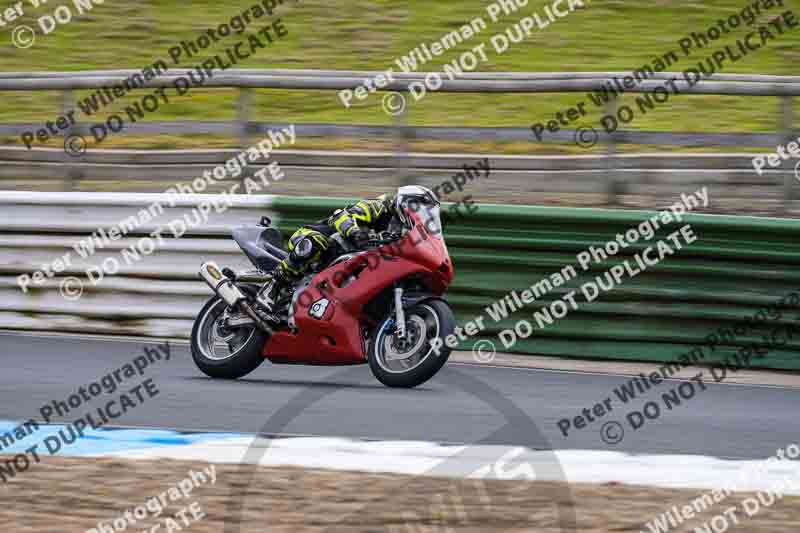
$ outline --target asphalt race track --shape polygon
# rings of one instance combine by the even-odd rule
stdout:
[[[119,426],[282,435],[305,435],[387,440],[520,445],[536,449],[585,449],[636,453],[705,455],[734,459],[763,459],[791,442],[800,441],[797,419],[800,391],[778,387],[707,383],[706,388],[670,410],[665,408],[661,395],[682,382],[667,382],[625,405],[613,393],[629,377],[511,368],[488,367],[450,363],[430,382],[415,390],[391,390],[375,381],[367,366],[335,367],[282,366],[266,362],[245,380],[221,381],[208,379],[194,367],[187,344],[174,344],[169,358],[146,369],[144,378],[152,377],[160,392],[114,421]],[[0,380],[0,420],[22,421],[32,418],[40,421],[39,407],[55,400],[60,401],[143,353],[145,342],[91,339],[87,338],[0,334],[3,371]],[[557,426],[559,419],[572,418],[607,398],[612,398],[612,411],[581,429],[572,428],[565,438]],[[641,409],[646,401],[656,401],[663,407],[660,416],[634,431],[625,420],[629,411]],[[622,442],[607,445],[601,438],[601,426],[614,421],[621,422],[625,432]],[[71,421],[103,403],[99,397],[58,421]],[[128,388],[125,383],[115,394],[101,396],[110,400]]]

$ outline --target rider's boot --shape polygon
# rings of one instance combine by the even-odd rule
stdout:
[[[290,284],[281,271],[277,269],[271,273],[271,279],[264,284],[260,290],[257,297],[257,301],[267,313],[272,314],[277,311],[276,304],[283,288]]]

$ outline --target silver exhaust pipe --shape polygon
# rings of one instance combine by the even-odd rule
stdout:
[[[272,329],[258,314],[251,305],[245,294],[240,290],[232,280],[223,274],[215,262],[210,261],[202,264],[199,273],[200,277],[208,284],[212,291],[231,307],[240,307],[255,323],[258,328],[270,335],[274,332]]]
[[[209,285],[212,290],[230,306],[233,307],[243,300],[247,300],[243,292],[234,284],[232,280],[223,274],[215,262],[207,262],[202,264],[199,273],[200,277]]]

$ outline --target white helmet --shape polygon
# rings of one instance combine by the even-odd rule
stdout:
[[[406,227],[411,227],[412,223],[406,212],[406,206],[416,213],[422,212],[422,217],[428,219],[434,210],[437,220],[439,217],[439,207],[440,203],[432,191],[424,186],[413,185],[399,187],[395,199],[395,210],[397,215]]]

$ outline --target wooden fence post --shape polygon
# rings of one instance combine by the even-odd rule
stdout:
[[[398,134],[396,137],[396,148],[395,153],[398,157],[399,161],[395,169],[396,177],[394,181],[398,186],[412,185],[416,183],[416,179],[410,174],[409,161],[410,143],[411,135],[409,127],[409,112],[408,105],[411,100],[411,93],[402,93],[398,92],[393,98],[402,98],[403,105],[399,112],[393,115],[395,127]],[[384,105],[384,110],[388,109],[388,105]]]
[[[250,116],[253,100],[253,91],[249,88],[240,88],[238,102],[238,120],[236,129],[241,150],[246,150],[250,145],[251,140],[250,121]],[[249,165],[242,170],[241,179],[243,187],[241,188],[242,192],[246,191],[245,184],[246,179],[253,176],[254,172]]]
[[[83,175],[82,167],[73,163],[76,158],[83,158],[83,154],[73,153],[69,153],[67,143],[72,136],[80,134],[80,128],[77,123],[70,126],[64,133],[62,148],[62,159],[64,163],[64,172],[63,190],[66,192],[71,192],[76,190]],[[62,113],[66,116],[75,109],[75,102],[73,93],[70,89],[62,91]],[[79,143],[75,146],[82,146],[84,150],[87,148],[85,143]]]
[[[788,143],[791,139],[793,134],[793,121],[792,96],[783,96],[781,99],[781,114],[779,130],[780,144]],[[790,159],[789,164],[790,168],[788,172],[784,172],[783,210],[786,214],[790,208],[793,196],[793,189],[795,181],[797,178],[795,174],[795,162]]]
[[[607,202],[610,206],[614,206],[617,202],[618,186],[616,172],[616,153],[615,132],[608,135],[608,139],[606,145],[606,184]],[[612,116],[616,116],[617,110],[617,103],[615,98],[606,102],[605,107],[606,114]]]

